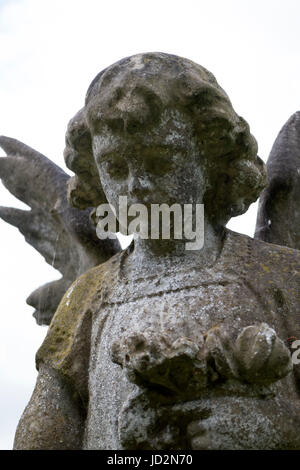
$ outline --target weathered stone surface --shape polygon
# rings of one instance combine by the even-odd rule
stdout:
[[[46,366],[41,366],[39,375],[34,392],[33,396],[26,408],[24,413],[20,420],[16,434],[14,448],[17,450],[21,449],[34,450],[76,450],[81,446],[84,427],[85,413],[84,409],[76,392],[63,376],[53,369]]]
[[[49,395],[51,416],[52,391],[57,385],[57,378],[70,386],[58,399],[59,410],[71,406],[72,424],[62,421],[62,428],[45,431],[43,422],[51,423],[44,407],[41,413],[39,388],[34,392],[28,409],[24,412],[16,437],[15,448],[43,447],[46,438],[49,448],[56,448],[58,439],[62,448],[105,449],[300,449],[300,376],[299,365],[291,366],[289,352],[283,343],[292,336],[300,337],[299,302],[300,251],[273,245],[224,229],[228,219],[245,211],[258,196],[265,183],[265,167],[256,154],[256,143],[245,121],[236,114],[227,96],[210,72],[186,59],[159,53],[150,53],[126,58],[103,71],[95,79],[88,90],[81,124],[88,128],[92,150],[77,155],[72,164],[91,170],[95,164],[100,175],[93,192],[99,191],[99,180],[107,201],[117,207],[119,195],[127,195],[128,203],[161,204],[205,203],[204,247],[200,250],[185,251],[185,239],[142,239],[137,237],[130,247],[82,275],[65,294],[51,323],[46,339],[37,354],[37,366],[44,381],[43,404]],[[76,171],[78,178],[70,196],[72,201],[79,194],[79,204],[89,198],[81,170]],[[69,426],[78,427],[78,432],[68,439]],[[33,429],[31,425],[34,415],[37,421]],[[83,408],[82,421],[77,418]]]
[[[255,237],[268,242],[300,249],[300,112],[298,111],[290,117],[281,130],[272,148],[267,164],[268,184],[260,198]]]

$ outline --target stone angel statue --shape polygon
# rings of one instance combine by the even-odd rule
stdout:
[[[99,73],[88,88],[84,106],[70,122],[66,136],[66,164],[76,175],[70,178],[43,156],[12,139],[2,138],[1,144],[8,155],[1,165],[1,176],[9,190],[33,207],[29,215],[3,208],[0,216],[15,225],[49,262],[52,258],[54,244],[59,245],[55,265],[64,274],[61,284],[52,286],[55,300],[37,316],[50,325],[48,333],[35,358],[39,373],[35,389],[18,425],[14,447],[18,449],[300,449],[300,365],[293,364],[286,340],[292,336],[300,339],[299,162],[299,113],[295,114],[283,129],[274,146],[267,168],[257,154],[257,145],[245,120],[236,114],[228,96],[208,70],[187,59],[163,53],[145,53],[123,59]],[[204,205],[204,243],[201,249],[185,250],[186,237],[141,237],[137,230],[133,244],[121,252],[115,240],[96,240],[94,224],[100,218],[95,208],[107,203],[116,208],[121,196],[127,196],[128,205],[138,204],[150,210],[153,205]],[[255,238],[232,232],[225,227],[230,218],[244,213],[262,192]],[[22,177],[28,166],[50,193],[42,195]],[[42,296],[45,288],[41,288],[31,298]]]

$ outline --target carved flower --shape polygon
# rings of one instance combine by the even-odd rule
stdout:
[[[185,390],[192,385],[197,389],[205,387],[207,382],[207,374],[206,359],[204,355],[204,339],[201,344],[197,344],[190,339],[185,337],[179,338],[174,341],[167,335],[159,334],[149,331],[142,332],[134,332],[119,341],[113,343],[111,349],[111,357],[113,362],[117,363],[126,370],[127,377],[132,382],[142,386],[161,387],[172,391],[175,393],[184,393]]]

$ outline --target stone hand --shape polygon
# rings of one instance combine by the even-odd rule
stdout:
[[[275,449],[294,449],[300,447],[299,420],[292,404],[287,404],[279,398],[275,401],[256,398],[220,396],[199,401],[199,407],[207,407],[210,411],[209,416],[202,419],[193,419],[187,427],[187,435],[189,439],[189,448],[197,450],[206,449],[210,450]]]

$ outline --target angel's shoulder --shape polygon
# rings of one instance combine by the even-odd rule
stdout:
[[[295,249],[270,243],[256,239],[249,238],[250,255],[246,261],[246,270],[249,278],[263,289],[279,290],[294,303],[295,307],[299,304],[300,298],[300,251]]]
[[[39,349],[36,356],[36,364],[38,370],[41,363],[45,363],[77,382],[77,388],[79,383],[84,381],[83,377],[78,376],[86,373],[88,369],[89,351],[90,346],[89,342],[92,316],[93,310],[100,306],[103,291],[113,285],[118,270],[120,254],[118,253],[106,262],[91,269],[82,275],[72,284],[63,297],[49,327],[47,334],[43,343]]]
[[[292,273],[298,277],[300,274],[300,250],[298,250],[285,246],[278,245],[255,239],[251,239],[251,250],[254,255],[258,263],[265,272],[271,271],[273,275],[280,275],[283,280]]]
[[[239,260],[241,271],[249,284],[255,289],[265,293],[270,290],[274,292],[279,290],[291,300],[294,300],[295,306],[300,300],[300,251],[289,247],[273,244],[235,232],[228,231],[231,240],[230,249],[230,258],[235,263]]]
[[[70,325],[79,320],[81,314],[87,310],[90,309],[95,299],[97,300],[101,297],[103,290],[114,283],[118,269],[120,256],[120,253],[118,253],[104,263],[101,264],[90,269],[75,280],[66,292],[62,299],[50,325],[50,330],[54,328],[57,322],[63,322],[67,325]]]

